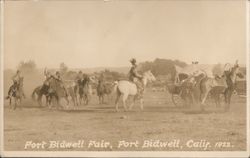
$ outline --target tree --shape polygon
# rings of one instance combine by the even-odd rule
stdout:
[[[34,61],[32,60],[30,60],[26,62],[25,61],[21,61],[17,67],[18,69],[19,70],[23,72],[30,72],[28,73],[33,72],[36,70],[36,65]]]
[[[176,72],[175,67],[175,65],[182,67],[185,67],[187,64],[184,62],[178,60],[162,59],[157,58],[152,62],[144,62],[140,64],[141,70],[143,72],[148,71],[146,70],[151,70],[153,74],[157,76],[162,75],[169,75],[174,76]]]

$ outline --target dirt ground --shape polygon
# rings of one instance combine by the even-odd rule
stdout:
[[[8,103],[5,101],[4,112],[4,146],[5,150],[15,151],[24,150],[32,150],[41,151],[45,150],[52,151],[76,150],[81,151],[136,151],[171,151],[175,150],[190,151],[242,151],[246,150],[246,99],[238,96],[233,96],[230,112],[224,112],[222,108],[215,108],[215,104],[209,100],[206,108],[206,112],[200,112],[198,107],[191,107],[190,109],[179,107],[175,107],[171,101],[170,95],[166,92],[153,92],[149,90],[145,93],[145,97],[144,111],[140,111],[139,102],[135,105],[132,111],[128,112],[124,112],[120,102],[120,112],[115,112],[114,105],[114,98],[109,99],[107,104],[99,106],[97,96],[93,96],[90,104],[86,106],[82,105],[76,110],[51,110],[47,108],[39,108],[37,104],[28,98],[24,100],[22,109],[18,108],[14,111],[10,109]],[[48,146],[44,148],[29,148],[25,149],[25,144],[29,141],[36,143],[43,141],[47,143],[51,141],[68,142],[76,142],[80,140],[84,140],[86,144],[78,148],[74,147],[64,148],[49,148]],[[142,147],[145,141],[180,141],[180,146],[176,147],[171,146],[165,147]],[[89,146],[89,141],[97,141],[103,141],[110,142],[111,145],[106,148]],[[121,140],[132,143],[138,141],[137,147],[133,146],[129,147],[122,146]],[[207,141],[210,143],[209,148],[203,148]],[[201,142],[195,144],[191,141],[196,141]]]

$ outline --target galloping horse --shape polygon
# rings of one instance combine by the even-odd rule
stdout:
[[[9,92],[10,92],[6,98],[7,99],[9,99],[10,108],[12,105],[12,98],[14,98],[14,102],[15,101],[13,109],[15,110],[18,104],[19,106],[20,104],[20,109],[21,107],[22,97],[24,97],[23,90],[23,78],[22,76],[19,80],[19,81],[16,86],[12,85],[14,86],[11,86]]]
[[[116,81],[115,89],[117,93],[116,101],[115,102],[115,107],[117,112],[118,110],[118,102],[121,95],[123,95],[122,102],[123,100],[123,106],[126,112],[127,110],[126,101],[128,97],[129,96],[133,96],[134,98],[132,103],[129,108],[129,110],[131,110],[136,100],[136,99],[140,99],[140,106],[142,111],[143,109],[143,94],[141,94],[138,95],[138,90],[136,84],[126,80],[122,80],[120,81]],[[145,88],[148,82],[155,81],[156,79],[152,73],[150,72],[152,71],[147,71],[143,73],[142,81],[141,81],[144,88]],[[139,95],[141,96],[139,97],[138,97]],[[142,91],[141,93],[143,93]]]

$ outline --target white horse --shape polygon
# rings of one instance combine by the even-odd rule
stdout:
[[[132,82],[125,80],[120,80],[122,81],[118,81],[114,84],[116,84],[115,89],[117,93],[116,102],[115,100],[116,111],[118,111],[118,102],[121,95],[123,95],[122,102],[123,100],[123,106],[126,112],[128,110],[126,105],[126,101],[128,97],[129,96],[133,96],[133,101],[129,108],[129,110],[131,110],[134,104],[136,99],[137,99],[138,94],[138,90],[136,84]],[[145,73],[144,71],[142,78],[142,82],[143,88],[145,88],[148,82],[151,82],[156,80],[155,76],[150,72],[152,71],[146,71]],[[141,94],[140,101],[140,105],[142,111],[143,109],[143,94]]]

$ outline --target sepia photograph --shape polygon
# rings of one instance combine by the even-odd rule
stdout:
[[[1,81],[0,86],[1,116],[1,157],[55,157],[173,157],[249,157],[249,76],[249,2],[245,0],[103,0],[1,0]]]

